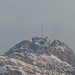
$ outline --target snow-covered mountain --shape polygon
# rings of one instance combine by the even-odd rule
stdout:
[[[75,55],[73,51],[65,44],[58,40],[55,40],[52,42],[49,37],[43,38],[33,37],[32,40],[25,40],[17,44],[8,51],[7,52],[6,51],[4,55],[0,55],[0,75],[75,75]]]

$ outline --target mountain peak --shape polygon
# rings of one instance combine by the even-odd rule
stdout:
[[[53,49],[60,50],[61,52],[61,50],[64,51],[66,50],[69,51],[73,52],[67,45],[60,41],[55,39],[52,43],[50,39],[48,36],[44,38],[43,39],[38,37],[33,37],[31,41],[27,40],[23,40],[23,41],[17,44],[8,51],[4,53],[6,54],[4,55],[10,55],[16,52],[22,52],[29,51],[35,53],[41,52],[46,53],[44,52],[48,53],[46,52],[50,53],[51,49]],[[49,50],[47,49],[50,48]],[[42,49],[43,47],[43,51]],[[54,50],[52,50],[52,51],[53,51]]]
[[[35,42],[39,41],[39,40],[47,42],[50,42],[50,38],[48,36],[44,38],[34,37],[33,36],[32,41]]]
[[[7,73],[6,74],[9,73],[8,75],[31,75],[29,74],[36,75],[43,75],[41,74],[46,75],[56,74],[58,75],[60,73],[63,75],[67,75],[65,74],[69,75],[72,74],[70,75],[75,75],[75,68],[74,70],[75,64],[75,55],[74,53],[67,45],[62,42],[58,40],[54,40],[52,43],[49,37],[41,38],[37,37],[33,37],[31,41],[29,40],[24,40],[21,42],[12,47],[9,51],[5,52],[5,54],[1,56],[0,54],[0,65],[1,65],[0,67],[3,68],[4,71],[3,72]],[[8,71],[10,72],[6,72],[7,71]],[[5,75],[4,73],[3,75]],[[10,74],[11,73],[13,74]]]

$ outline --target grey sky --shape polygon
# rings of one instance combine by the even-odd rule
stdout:
[[[0,53],[2,53],[6,51],[16,44],[25,39],[30,39],[34,36],[39,36],[40,38],[41,34],[41,22],[43,22],[44,26],[44,36],[50,36],[51,40],[55,39],[55,38],[60,40],[64,42],[68,45],[74,50],[75,50],[75,33],[74,35],[75,31],[75,0],[0,0]]]

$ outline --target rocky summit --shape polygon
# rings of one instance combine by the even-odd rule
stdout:
[[[9,50],[2,55],[0,55],[0,75],[75,75],[75,55],[73,51],[74,50],[72,50],[64,43],[58,40],[51,41],[49,37],[44,38],[34,37],[30,40],[23,40],[23,41],[19,43],[14,46]]]

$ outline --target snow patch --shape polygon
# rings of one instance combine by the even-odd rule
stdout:
[[[56,55],[55,57],[52,53],[51,58],[57,60],[60,64],[62,62],[59,58],[58,59]]]

